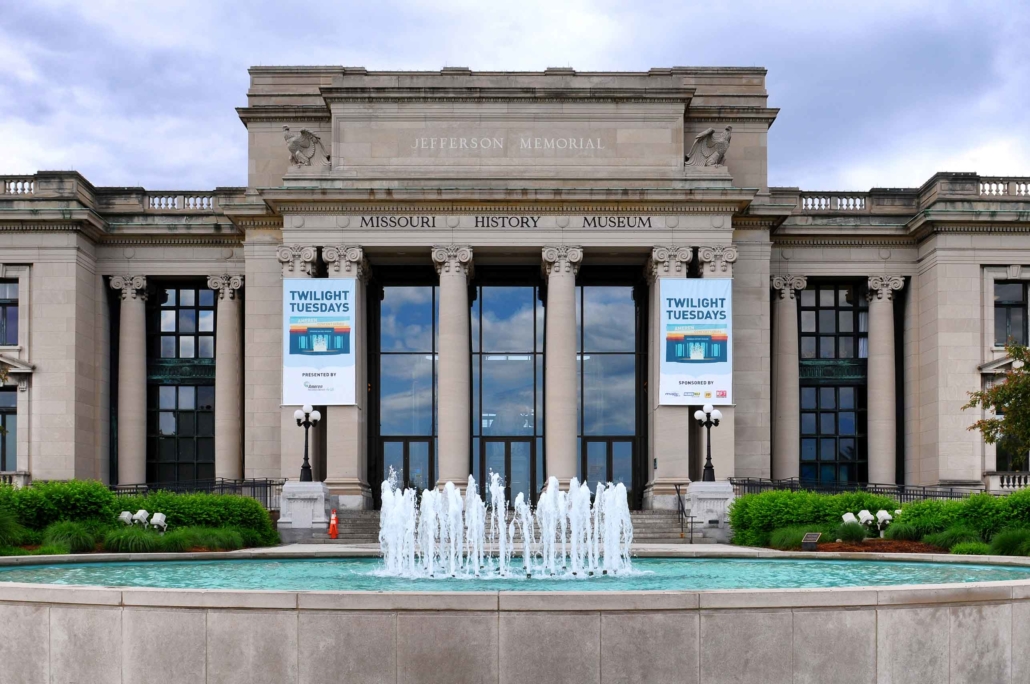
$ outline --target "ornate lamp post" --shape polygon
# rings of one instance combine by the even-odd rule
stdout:
[[[317,425],[320,420],[321,416],[319,411],[313,409],[311,405],[306,405],[301,409],[296,410],[294,416],[299,427],[303,427],[305,431],[304,456],[303,464],[301,469],[300,478],[300,482],[312,482],[312,471],[309,461],[309,440],[308,433],[310,428]]]
[[[722,415],[720,411],[716,409],[710,404],[705,404],[702,409],[696,410],[694,417],[700,426],[706,428],[707,432],[707,451],[706,462],[704,467],[702,481],[707,482],[715,482],[715,477],[714,468],[712,464],[711,455],[711,427],[719,425]]]

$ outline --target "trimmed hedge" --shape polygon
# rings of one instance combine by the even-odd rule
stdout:
[[[235,527],[248,543],[258,542],[262,545],[278,544],[278,534],[266,510],[254,499],[242,496],[198,493],[178,494],[163,491],[148,494],[118,497],[99,481],[73,480],[34,483],[30,486],[17,489],[10,486],[0,486],[0,510],[11,510],[19,523],[30,531],[40,532],[56,522],[71,521],[82,523],[97,537],[99,531],[115,523],[118,513],[123,510],[136,511],[143,508],[151,513],[160,511],[165,514],[170,529],[181,527]]]
[[[813,492],[780,490],[747,495],[734,499],[729,512],[734,544],[750,546],[768,546],[771,533],[776,529],[807,525],[835,529],[841,522],[841,516],[847,512],[856,513],[861,510],[866,509],[874,512],[881,509],[893,511],[899,507],[896,501],[888,497],[860,492],[850,492],[832,495],[817,494]]]
[[[776,529],[802,525],[838,525],[844,512],[856,513],[863,508],[873,512],[883,508],[891,512],[899,508],[897,502],[888,497],[859,492],[827,495],[804,491],[798,492],[779,490],[747,495],[737,498],[730,507],[730,522],[734,533],[733,544],[768,547],[770,533]],[[957,500],[927,500],[905,504],[894,524],[914,527],[920,537],[942,532],[952,527],[965,527],[974,531],[980,540],[991,540],[997,533],[1010,528],[1030,528],[1030,488],[1002,497],[984,493]]]

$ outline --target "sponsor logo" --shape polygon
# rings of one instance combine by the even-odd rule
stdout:
[[[716,397],[719,398],[726,398],[727,396],[727,391],[725,390],[717,390],[716,393]]]
[[[712,398],[712,393],[710,392],[705,392],[704,395],[705,398]]]

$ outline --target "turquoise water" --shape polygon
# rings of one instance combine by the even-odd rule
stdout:
[[[553,578],[498,577],[475,579],[404,579],[377,575],[382,563],[376,558],[339,559],[233,560],[125,563],[90,563],[28,566],[0,568],[0,581],[71,585],[126,587],[288,590],[406,591],[575,591],[694,590],[758,588],[814,588],[979,582],[1030,579],[1030,567],[901,562],[755,559],[682,559],[650,558],[634,559],[632,575],[619,577]]]

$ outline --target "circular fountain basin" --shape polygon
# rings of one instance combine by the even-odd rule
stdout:
[[[1030,567],[983,564],[853,560],[774,559],[766,558],[645,558],[634,560],[632,571],[616,576],[608,573],[565,570],[554,575],[539,573],[530,577],[514,571],[503,576],[495,569],[484,567],[479,577],[438,573],[432,577],[398,577],[384,575],[379,558],[296,559],[81,563],[0,568],[0,581],[42,584],[178,589],[271,590],[296,591],[445,591],[452,592],[505,591],[701,591],[735,589],[818,589],[1030,580]]]
[[[1030,682],[1030,654],[1021,645],[1030,640],[1030,559],[830,553],[818,559],[799,553],[786,553],[669,548],[658,555],[680,557],[634,558],[632,576],[579,579],[402,580],[371,575],[379,559],[299,556],[284,551],[146,556],[108,555],[83,564],[76,558],[0,558],[0,662],[9,681],[195,682],[298,683],[334,681],[393,682],[668,682],[687,683],[799,681],[812,682]]]

